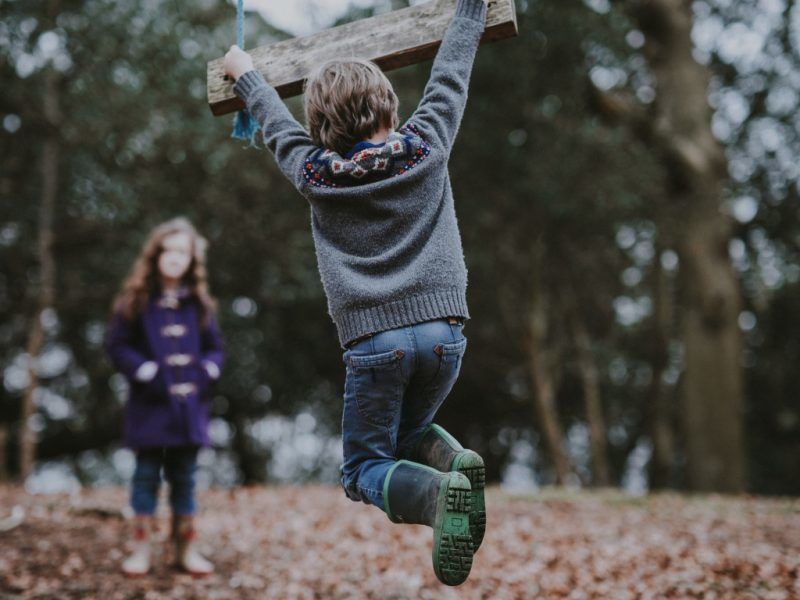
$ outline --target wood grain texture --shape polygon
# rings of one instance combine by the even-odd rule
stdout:
[[[385,71],[421,62],[434,57],[454,13],[456,0],[433,0],[419,5],[338,26],[309,36],[291,39],[249,50],[255,66],[283,98],[302,94],[304,81],[315,66],[331,58],[355,58],[373,60]],[[233,82],[224,76],[223,59],[219,58],[209,62],[207,66],[207,91],[210,108],[214,115],[223,115],[243,108],[243,102],[233,93]],[[481,43],[505,39],[516,36],[518,32],[514,0],[489,0],[486,28]]]

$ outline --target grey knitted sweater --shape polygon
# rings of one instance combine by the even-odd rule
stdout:
[[[241,75],[234,88],[259,124],[266,144],[284,173],[310,203],[312,228],[320,275],[328,301],[328,307],[343,346],[364,335],[449,316],[469,318],[466,297],[467,276],[447,165],[465,107],[469,80],[476,50],[484,29],[486,8],[483,0],[458,0],[455,14],[439,50],[421,102],[408,121],[387,142],[387,148],[370,148],[347,159],[314,145],[305,129],[296,121],[273,89],[256,70]]]

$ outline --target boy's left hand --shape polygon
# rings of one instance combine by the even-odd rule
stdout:
[[[233,45],[225,55],[224,60],[224,66],[225,74],[237,81],[240,76],[249,71],[254,69],[253,61],[249,54],[241,49],[237,45]]]

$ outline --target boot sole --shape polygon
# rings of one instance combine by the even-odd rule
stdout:
[[[470,530],[470,512],[472,497],[469,481],[463,474],[452,472],[445,481],[440,489],[434,534],[433,551],[432,555],[435,574],[442,583],[452,586],[459,585],[467,579],[472,566],[474,547]]]
[[[454,460],[451,470],[461,472],[470,480],[471,489],[470,531],[476,553],[484,538],[486,525],[485,486],[485,467],[484,462],[480,455],[470,450],[466,450],[459,453]]]
[[[192,570],[186,567],[179,562],[174,562],[172,565],[175,570],[181,573],[187,574],[195,578],[201,578],[213,575],[215,571],[213,569],[210,571],[200,571]]]
[[[193,578],[197,579],[201,579],[209,576],[213,574],[213,571],[207,572],[192,571],[181,567],[179,570],[184,573],[189,575]]]
[[[127,578],[134,579],[145,577],[150,572],[129,572],[121,569],[121,573]]]

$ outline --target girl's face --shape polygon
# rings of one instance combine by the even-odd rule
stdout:
[[[186,273],[192,261],[192,241],[189,233],[179,232],[165,236],[162,242],[162,250],[158,260],[158,266],[160,274],[164,279],[171,280],[180,280]]]

